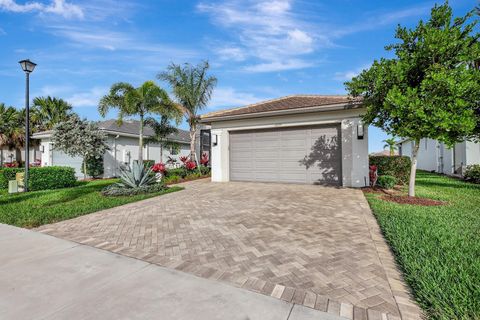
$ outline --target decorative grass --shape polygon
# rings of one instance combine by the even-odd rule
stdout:
[[[417,172],[416,196],[449,202],[443,206],[422,206],[399,204],[382,200],[378,194],[367,194],[367,198],[385,236],[396,256],[397,261],[403,270],[406,281],[410,286],[416,299],[430,319],[480,319],[480,185],[476,185],[433,173]]]
[[[157,196],[164,194],[182,190],[183,188],[176,186],[154,193],[131,196],[109,197],[102,196],[100,192],[104,187],[118,181],[113,179],[109,180],[97,180],[86,182],[78,182],[76,187],[52,190],[48,190],[8,195],[5,190],[0,191],[0,223],[4,223],[21,227],[31,228],[72,218],[90,213]]]

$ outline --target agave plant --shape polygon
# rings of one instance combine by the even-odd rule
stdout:
[[[156,182],[154,173],[152,175],[152,168],[145,168],[144,164],[140,162],[136,161],[132,164],[132,168],[128,167],[124,169],[120,169],[121,172],[120,177],[121,181],[116,185],[124,188],[137,188],[147,186],[155,183]]]

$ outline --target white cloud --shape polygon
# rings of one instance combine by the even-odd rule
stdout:
[[[368,69],[371,65],[370,64],[366,64],[354,70],[350,70],[342,72],[336,72],[334,76],[334,80],[343,81],[348,81],[352,79],[354,77],[358,76],[364,69]]]
[[[105,87],[95,87],[88,91],[84,92],[76,93],[65,99],[67,101],[72,104],[73,107],[97,107],[99,101],[103,95],[107,94],[109,89]]]
[[[259,97],[251,93],[239,92],[234,89],[230,87],[219,87],[214,90],[212,98],[209,104],[209,109],[215,109],[225,107],[242,106],[254,103],[265,100],[265,97]]]
[[[0,9],[4,11],[11,12],[22,13],[33,12],[37,12],[41,14],[52,14],[61,16],[67,19],[77,18],[82,20],[84,17],[84,13],[81,7],[75,4],[69,3],[64,0],[54,0],[48,5],[38,2],[28,2],[24,4],[19,4],[13,0],[0,0]]]
[[[223,60],[244,61],[246,58],[246,54],[243,49],[236,47],[224,47],[217,50],[217,55],[219,55],[220,59]]]
[[[308,67],[313,64],[303,60],[302,56],[313,52],[316,45],[316,35],[313,27],[293,12],[292,0],[274,0],[248,1],[226,0],[220,3],[200,3],[197,7],[199,11],[208,14],[216,24],[233,31],[232,34],[237,35],[235,51],[227,51],[227,56],[223,47],[216,52],[224,61],[231,53],[230,60],[241,61],[252,58],[260,61],[256,64],[246,68],[253,72],[269,72],[296,69]]]
[[[247,66],[244,69],[245,71],[250,72],[268,72],[283,71],[299,69],[307,68],[313,66],[313,63],[308,62],[303,60],[299,60],[293,59],[294,60],[280,61],[274,61],[266,63],[261,63],[253,65]]]

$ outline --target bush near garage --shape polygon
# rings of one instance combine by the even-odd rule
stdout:
[[[77,180],[75,176],[75,172],[74,168],[68,167],[50,166],[52,167],[32,167],[29,171],[29,190],[32,191],[63,188],[75,186]],[[8,181],[16,179],[16,173],[24,173],[24,168],[2,168],[0,171],[0,188],[4,189],[8,188]]]
[[[395,177],[397,179],[397,183],[404,184],[408,182],[410,173],[411,161],[409,157],[405,156],[369,156],[369,162],[370,166],[374,164],[377,168],[379,176],[383,175],[387,175]]]
[[[465,180],[478,184],[480,184],[480,164],[474,164],[476,165],[471,165],[467,166],[464,176]]]
[[[103,158],[96,158],[95,157],[87,159],[86,164],[86,172],[84,172],[84,165],[82,161],[82,173],[92,177],[93,178],[97,178],[104,174],[104,165]]]
[[[377,184],[380,187],[386,189],[392,189],[396,184],[397,180],[394,176],[386,175],[382,175],[378,177]]]

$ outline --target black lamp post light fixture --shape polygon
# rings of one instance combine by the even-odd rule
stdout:
[[[20,60],[19,62],[23,71],[25,72],[26,76],[25,106],[26,113],[25,126],[25,165],[24,188],[24,192],[28,192],[29,163],[30,162],[29,155],[30,136],[29,113],[29,77],[30,73],[34,71],[36,64],[29,60],[30,59]]]

